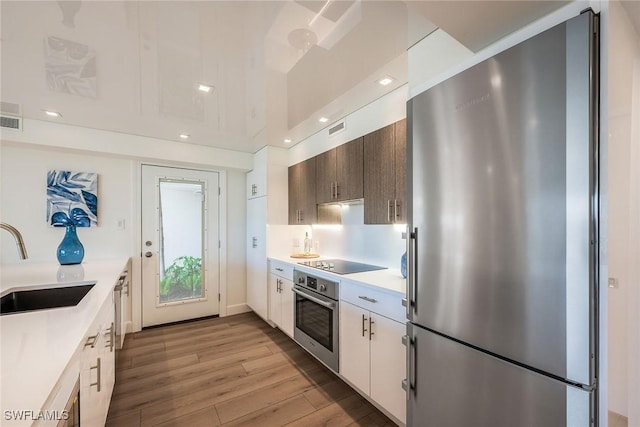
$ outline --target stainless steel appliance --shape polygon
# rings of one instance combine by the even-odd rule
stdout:
[[[386,269],[386,267],[361,263],[339,259],[330,259],[319,261],[313,260],[309,261],[299,262],[298,264],[323,270],[332,272],[340,275],[356,273]]]
[[[292,290],[295,294],[294,309],[294,339],[304,348],[336,372],[339,372],[339,291],[338,282],[333,281],[311,275],[298,270],[294,270],[294,285]]]
[[[57,427],[80,427],[80,383],[79,378],[76,382],[72,392],[66,404],[60,420],[57,425]]]
[[[597,372],[598,138],[598,17],[588,11],[478,64],[416,96],[408,102],[409,215],[407,313],[407,381],[409,426],[597,426]]]

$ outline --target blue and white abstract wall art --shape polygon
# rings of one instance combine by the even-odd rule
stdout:
[[[52,170],[47,173],[47,221],[51,226],[58,227],[73,225],[77,227],[86,227],[97,226],[98,214],[97,179],[99,175],[95,173]]]

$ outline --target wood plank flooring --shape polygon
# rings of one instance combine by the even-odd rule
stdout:
[[[107,427],[170,426],[174,427],[245,426],[269,427],[284,426],[359,426],[378,427],[396,426],[393,422],[280,331],[271,327],[252,312],[228,317],[203,320],[147,330],[127,336],[124,347],[120,353],[115,386],[107,421]]]

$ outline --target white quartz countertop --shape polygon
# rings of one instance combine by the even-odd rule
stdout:
[[[77,306],[42,310],[0,316],[1,343],[0,400],[2,414],[10,410],[41,410],[76,351],[80,347],[87,332],[106,300],[112,296],[112,291],[121,273],[127,265],[127,258],[99,261],[90,261],[74,266],[60,266],[56,263],[31,263],[27,261],[19,264],[2,265],[0,276],[0,292],[4,295],[14,288],[44,288],[67,286],[81,282],[96,282],[96,284]]]
[[[318,258],[308,259],[298,259],[286,256],[281,255],[277,256],[270,256],[269,259],[280,262],[291,264],[297,269],[306,271],[313,274],[339,280],[346,280],[394,292],[406,294],[406,279],[402,277],[401,273],[399,269],[389,269],[377,270],[359,273],[345,274],[338,274],[328,271],[302,265],[297,263],[307,261],[319,261],[331,259],[335,259],[336,257],[323,256]]]

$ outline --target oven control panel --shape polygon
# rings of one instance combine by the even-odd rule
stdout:
[[[298,270],[294,270],[294,282],[297,286],[308,289],[326,296],[335,300],[338,300],[339,294],[339,282],[329,280],[312,275]]]

